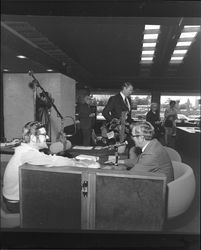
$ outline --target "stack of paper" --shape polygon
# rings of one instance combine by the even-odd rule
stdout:
[[[85,159],[94,161],[98,161],[99,159],[99,157],[95,156],[81,154],[75,157],[75,158],[79,160],[84,160]]]

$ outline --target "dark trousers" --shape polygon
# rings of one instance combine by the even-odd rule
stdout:
[[[81,129],[82,131],[82,135],[83,141],[82,142],[83,146],[90,146],[91,144],[92,129],[91,128],[89,129]]]
[[[9,199],[8,201],[4,196],[3,199],[3,200],[6,206],[7,210],[11,213],[19,213],[20,211],[20,209],[19,202],[14,202],[16,203],[10,202],[9,203]]]

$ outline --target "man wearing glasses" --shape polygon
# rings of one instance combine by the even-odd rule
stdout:
[[[133,150],[131,159],[119,160],[119,163],[126,165],[130,171],[136,171],[134,170],[146,172],[164,173],[167,178],[167,183],[174,180],[173,171],[173,167],[171,161],[168,154],[161,144],[158,140],[153,138],[154,136],[154,127],[150,123],[145,121],[146,122],[140,122],[135,124],[132,129],[132,137],[135,143],[135,147],[142,148],[142,153],[138,155],[134,152],[135,148]]]
[[[45,125],[39,122],[35,121],[33,122],[29,122],[23,127],[22,138],[23,136],[23,141],[20,146],[16,147],[15,152],[13,156],[8,163],[5,170],[3,182],[3,198],[7,208],[9,212],[14,213],[19,212],[19,167],[24,164],[27,163],[35,165],[44,165],[45,167],[60,166],[74,166],[87,167],[91,162],[87,160],[79,161],[65,157],[53,155],[48,155],[38,151],[45,148],[48,148],[46,141],[48,137],[46,133]]]

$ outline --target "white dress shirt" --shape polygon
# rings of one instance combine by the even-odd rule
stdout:
[[[37,149],[26,143],[22,143],[20,146],[16,147],[15,152],[15,153],[9,161],[5,170],[3,182],[3,196],[8,199],[14,201],[19,201],[19,167],[24,164],[27,163],[35,165],[44,165],[45,167],[60,166],[75,166],[75,160],[71,159],[65,157],[53,155],[47,155],[41,152]]]

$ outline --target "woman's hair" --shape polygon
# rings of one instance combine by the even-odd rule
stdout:
[[[142,121],[144,122],[139,122],[134,125],[132,129],[132,133],[136,135],[142,135],[144,136],[146,140],[151,140],[153,138],[155,131],[154,133],[154,128],[151,123],[150,123],[146,121]]]
[[[176,102],[177,101],[171,100],[169,104],[172,105],[174,104],[175,106]]]
[[[24,142],[28,143],[29,141],[30,143],[30,136],[33,135],[38,136],[39,132],[40,127],[41,128],[45,128],[45,124],[41,124],[43,123],[36,121],[33,121],[26,123],[23,128],[22,130],[22,134]]]

